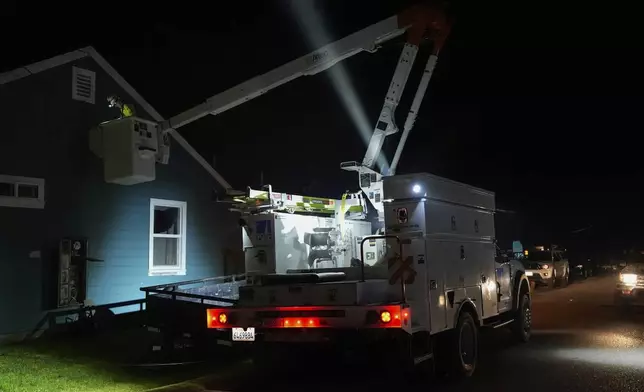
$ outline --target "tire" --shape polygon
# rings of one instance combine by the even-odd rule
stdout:
[[[565,275],[561,280],[561,282],[560,286],[563,287],[567,287],[569,283],[569,279],[570,275],[569,274],[569,270],[567,269],[566,268]]]
[[[531,336],[532,315],[531,300],[529,294],[523,290],[520,296],[518,308],[515,315],[514,321],[511,325],[511,329],[514,336],[517,341],[523,343],[528,342]]]
[[[474,373],[476,369],[478,358],[478,327],[471,314],[467,311],[463,311],[460,315],[456,326],[453,331],[452,340],[449,348],[451,352],[450,374],[457,379],[461,379],[471,377]]]
[[[556,273],[553,269],[553,275],[549,280],[547,284],[547,285],[549,289],[553,289],[556,285],[557,283],[556,274]]]

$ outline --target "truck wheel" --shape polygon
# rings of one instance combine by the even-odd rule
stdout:
[[[522,291],[519,301],[518,309],[517,309],[514,321],[511,325],[512,332],[518,341],[524,343],[529,341],[531,334],[531,325],[532,321],[531,302],[530,297],[526,291]]]
[[[469,312],[465,311],[460,314],[457,325],[453,332],[453,340],[450,348],[452,352],[452,361],[451,372],[454,377],[459,378],[466,378],[472,376],[476,368],[478,357],[478,328],[472,316]]]

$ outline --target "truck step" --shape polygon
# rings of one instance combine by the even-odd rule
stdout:
[[[417,365],[433,358],[433,353],[428,353],[414,358],[413,363],[414,361],[414,365]]]
[[[514,321],[512,318],[511,320],[503,321],[501,321],[495,324],[490,325],[493,329],[497,329],[498,328],[503,327],[513,322]]]

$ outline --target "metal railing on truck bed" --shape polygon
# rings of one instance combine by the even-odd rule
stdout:
[[[236,304],[239,298],[239,287],[245,284],[246,280],[245,274],[234,275],[215,277],[157,285],[153,286],[143,287],[140,290],[145,292],[146,298],[166,299],[177,301],[189,302],[215,306],[232,306]]]

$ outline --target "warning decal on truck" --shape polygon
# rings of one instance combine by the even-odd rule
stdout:
[[[404,278],[404,284],[413,284],[415,280],[417,273],[413,268],[413,257],[409,256],[403,260],[400,257],[396,256],[389,259],[388,263],[388,267],[390,271],[398,264],[399,264],[398,268],[391,275],[389,281],[390,285],[396,284],[399,280]]]

